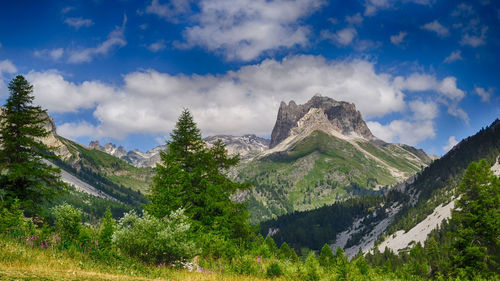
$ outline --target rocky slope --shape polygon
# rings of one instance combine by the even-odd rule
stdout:
[[[303,105],[297,105],[292,101],[287,105],[282,102],[270,144],[271,148],[239,168],[239,178],[243,181],[254,182],[254,189],[247,195],[254,222],[296,211],[310,210],[320,206],[351,197],[369,194],[380,194],[389,186],[405,180],[433,161],[421,150],[402,144],[388,144],[373,136],[362,117],[353,104],[338,102],[330,98],[317,95]]]
[[[276,122],[271,135],[270,149],[274,147],[290,136],[294,128],[299,127],[299,121],[313,109],[318,109],[322,111],[333,129],[343,135],[347,136],[354,135],[369,140],[376,140],[364,121],[359,111],[357,111],[354,104],[336,101],[330,98],[322,96],[318,94],[306,103],[302,105],[297,105],[294,101],[290,101],[287,106],[286,102],[281,102]]]
[[[265,151],[269,148],[270,141],[252,134],[249,134],[241,136],[219,135],[211,136],[204,139],[204,141],[210,144],[220,139],[226,146],[228,154],[232,155],[239,154],[243,159],[247,159],[257,155]]]

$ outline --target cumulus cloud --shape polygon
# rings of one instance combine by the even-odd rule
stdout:
[[[435,32],[438,36],[445,37],[450,35],[449,29],[441,24],[436,20],[433,21],[426,24],[421,27],[422,29],[430,31]]]
[[[146,47],[149,51],[154,52],[158,52],[165,49],[167,47],[164,41],[162,40],[152,43]]]
[[[178,22],[181,15],[189,14],[191,11],[191,6],[194,1],[192,0],[172,0],[165,4],[161,4],[158,0],[152,0],[151,4],[146,7],[146,13],[154,14],[166,20],[174,23]]]
[[[82,27],[89,27],[93,25],[95,23],[90,19],[84,19],[80,17],[76,18],[74,17],[70,17],[72,18],[66,18],[64,22],[68,25],[75,28],[77,30]]]
[[[460,44],[465,46],[476,47],[486,44],[486,35],[488,28],[487,26],[483,26],[479,35],[472,35],[468,33],[464,34],[460,42]]]
[[[475,86],[474,91],[475,94],[481,97],[481,101],[484,102],[489,102],[494,92],[494,89],[490,87],[488,90],[485,89],[481,87]]]
[[[423,80],[430,80],[434,85],[419,88],[412,81],[419,77],[394,77],[390,74],[377,72],[373,62],[362,60],[332,61],[319,56],[302,55],[285,57],[282,61],[267,59],[257,64],[243,66],[239,69],[218,75],[172,75],[151,70],[145,70],[129,73],[123,76],[123,85],[116,88],[95,80],[77,84],[66,81],[61,75],[55,72],[38,73],[32,72],[28,76],[35,87],[35,96],[40,104],[54,112],[75,111],[81,108],[94,108],[93,116],[98,121],[97,125],[83,122],[67,123],[59,131],[69,137],[85,136],[122,138],[133,133],[169,135],[182,109],[188,107],[204,135],[253,133],[267,137],[272,129],[280,102],[294,100],[299,104],[304,103],[317,93],[336,99],[354,103],[366,120],[397,112],[408,112],[404,120],[397,120],[385,125],[375,122],[370,123],[375,135],[389,141],[393,140],[413,144],[434,136],[434,120],[439,112],[437,103],[418,99],[405,102],[404,91],[432,90],[437,92],[443,81],[421,74]],[[444,93],[442,99],[450,100]]]
[[[80,109],[85,108],[91,108],[95,107],[97,103],[105,100],[114,95],[114,88],[111,87],[97,81],[86,81],[80,84],[76,84],[65,80],[61,74],[52,70],[53,71],[39,72],[31,71],[26,76],[27,80],[34,86],[35,103],[40,105],[52,112],[75,112]]]
[[[363,21],[363,18],[360,13],[358,13],[352,16],[346,16],[346,22],[350,24],[351,25],[361,25]]]
[[[426,139],[435,137],[435,132],[434,123],[429,120],[415,122],[402,120],[394,120],[387,125],[383,125],[377,122],[367,122],[368,126],[375,136],[387,142],[391,142],[402,143],[414,146]]]
[[[337,45],[342,46],[347,46],[351,44],[357,36],[357,32],[355,28],[351,27],[346,27],[346,28],[339,30],[335,33],[333,33],[327,30],[323,30],[321,33],[321,37],[324,39],[328,40]]]
[[[106,40],[95,47],[79,49],[80,50],[72,50],[67,62],[74,63],[78,63],[89,62],[93,60],[95,56],[104,55],[108,54],[111,51],[116,48],[124,47],[127,43],[124,36],[126,21],[127,23],[127,18],[125,15],[123,22],[121,26],[117,26],[113,31],[109,33]]]
[[[431,5],[434,1],[435,0],[365,0],[364,4],[365,8],[364,15],[367,16],[372,16],[374,15],[380,10],[390,9],[395,7],[398,2],[406,3],[409,2],[422,5],[427,5],[427,6]]]
[[[9,60],[3,60],[1,61],[0,62],[0,97],[5,96],[9,93],[8,92],[7,86],[4,80],[5,80],[4,74],[12,74],[18,71],[16,66]]]
[[[55,49],[48,50],[50,49],[35,50],[34,52],[34,56],[45,59],[59,60],[63,55],[64,53],[64,49],[62,48],[55,48]]]
[[[444,62],[447,63],[451,63],[459,60],[463,60],[462,56],[461,55],[461,51],[459,50],[455,50],[457,51],[453,51],[449,56],[445,58]]]
[[[444,153],[445,152],[448,152],[450,150],[457,144],[458,144],[458,142],[455,136],[450,136],[447,143],[443,148]]]
[[[407,32],[400,31],[397,35],[394,35],[390,36],[390,39],[391,43],[397,46],[399,46],[403,41],[407,34]]]
[[[226,1],[222,0],[203,0],[198,4],[200,13],[193,15],[195,23],[183,31],[184,42],[175,44],[180,48],[191,48],[197,46],[203,47],[210,51],[221,53],[229,60],[236,60],[249,61],[255,59],[265,52],[285,48],[290,48],[298,46],[306,46],[309,42],[310,28],[300,23],[300,20],[313,13],[325,3],[321,0],[274,0],[270,1],[261,0]]]

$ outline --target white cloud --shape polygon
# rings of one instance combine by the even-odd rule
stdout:
[[[4,61],[0,61],[0,75],[2,75],[5,73],[13,73],[17,72],[17,67],[9,60],[2,60]]]
[[[146,13],[154,14],[168,21],[172,22],[177,23],[180,15],[187,14],[191,12],[191,5],[194,0],[172,0],[165,4],[160,4],[159,0],[152,0],[151,4],[146,7]]]
[[[455,136],[450,136],[448,140],[448,143],[443,147],[443,151],[446,152],[447,152],[453,148],[457,143],[458,145],[458,141],[457,141]]]
[[[421,27],[422,29],[434,32],[438,35],[442,37],[445,37],[450,35],[449,29],[441,24],[436,20],[433,21],[426,24]]]
[[[93,108],[97,103],[105,100],[114,95],[114,89],[97,81],[86,81],[80,84],[76,84],[65,80],[61,75],[55,71],[37,72],[31,71],[26,76],[27,80],[34,86],[35,103],[40,105],[52,112],[74,112],[82,108]]]
[[[358,13],[352,16],[346,16],[346,22],[350,24],[351,25],[361,25],[363,21],[363,18],[360,13]]]
[[[93,25],[95,23],[90,19],[84,19],[80,17],[76,18],[72,17],[73,18],[66,18],[64,22],[68,25],[73,27],[78,30],[79,28],[84,27],[89,27]]]
[[[474,14],[474,10],[472,6],[464,3],[460,3],[452,13],[451,15],[455,17],[462,16],[462,17],[466,17],[470,16]]]
[[[407,34],[407,32],[400,31],[399,34],[390,36],[390,39],[391,43],[398,46],[399,45],[402,43]]]
[[[408,2],[423,5],[429,6],[430,5],[435,1],[433,0],[365,0],[364,4],[365,8],[364,15],[367,16],[372,16],[376,14],[379,10],[391,9],[395,7],[398,2],[406,3]]]
[[[8,91],[7,86],[4,80],[5,80],[4,74],[12,74],[18,71],[16,66],[9,60],[4,60],[0,61],[0,97],[6,96],[8,95]]]
[[[445,58],[444,62],[447,63],[451,63],[459,60],[463,60],[462,56],[461,55],[461,51],[459,50],[455,50],[457,51],[453,51],[449,56]]]
[[[430,120],[416,121],[394,120],[387,125],[383,125],[378,122],[367,122],[368,126],[374,135],[383,140],[387,142],[392,142],[402,143],[414,146],[426,139],[435,137],[435,132],[434,123]]]
[[[68,6],[62,9],[61,10],[61,14],[65,14],[73,10],[75,10],[75,7],[71,6]]]
[[[470,46],[475,48],[476,47],[486,44],[486,35],[488,28],[487,26],[483,26],[481,30],[481,34],[479,35],[472,35],[468,33],[464,34],[460,42],[461,45]]]
[[[321,31],[321,35],[323,39],[325,39],[329,40],[333,43],[342,46],[346,46],[351,44],[357,36],[357,32],[355,28],[351,27],[347,27],[345,28],[340,30],[335,33],[331,33],[330,31],[326,30]]]
[[[474,93],[481,97],[481,101],[484,102],[489,102],[492,95],[493,95],[494,91],[494,89],[490,87],[487,91],[483,88],[476,86],[475,85],[474,92]]]
[[[428,74],[422,74],[405,77],[394,77],[389,74],[377,72],[374,63],[362,60],[331,61],[319,56],[301,55],[287,57],[280,61],[270,59],[219,75],[172,75],[151,70],[136,71],[123,76],[123,85],[115,87],[96,81],[90,81],[77,84],[66,81],[57,72],[31,73],[30,80],[35,86],[35,95],[40,104],[52,111],[75,111],[81,108],[94,108],[93,116],[99,122],[95,126],[89,123],[66,123],[60,131],[62,135],[122,138],[133,133],[141,133],[167,135],[172,129],[182,109],[188,107],[204,135],[253,133],[267,137],[272,129],[280,102],[294,100],[299,104],[306,103],[316,92],[335,99],[354,103],[366,120],[397,112],[405,113],[406,119],[394,121],[386,125],[375,122],[370,123],[375,135],[389,141],[395,140],[406,143],[415,144],[435,134],[433,121],[439,112],[436,102],[414,99],[406,103],[404,91],[439,91],[439,87],[446,78],[441,81]],[[419,80],[428,82],[427,87],[418,87],[414,82]],[[440,93],[440,98],[447,101],[451,100],[444,94]]]
[[[147,49],[152,52],[158,52],[165,49],[167,47],[163,40],[155,42],[147,46]]]
[[[211,51],[222,53],[226,59],[248,61],[255,59],[265,52],[285,48],[290,48],[300,46],[306,46],[309,42],[310,28],[300,23],[301,19],[311,14],[325,3],[321,0],[270,0],[248,0],[236,1],[214,0],[204,0],[199,3],[199,14],[194,15],[195,24],[185,29],[183,35],[185,42],[176,44],[180,48],[190,48],[199,46]]]
[[[55,48],[57,49],[48,50],[50,49],[35,50],[34,53],[35,56],[41,58],[47,59],[58,60],[62,57],[64,53],[64,49],[62,48]]]
[[[107,39],[96,47],[80,49],[71,51],[71,53],[68,59],[68,62],[73,63],[78,63],[89,62],[93,60],[95,56],[108,54],[111,50],[125,46],[127,42],[126,42],[124,34],[127,18],[125,15],[122,26],[117,26],[113,31],[109,33]]]
[[[447,112],[451,115],[459,118],[468,123],[469,119],[468,114],[462,109],[458,105],[465,95],[464,91],[458,88],[456,77],[450,76],[444,78],[443,80],[439,81],[434,75],[418,73],[414,73],[406,78],[399,76],[394,78],[394,85],[401,90],[416,91],[434,91],[441,95],[436,100],[448,107]]]
[[[435,102],[424,102],[420,100],[415,100],[410,102],[409,103],[409,107],[410,109],[413,113],[413,119],[416,120],[431,120],[435,119],[438,115],[439,111],[438,106]]]

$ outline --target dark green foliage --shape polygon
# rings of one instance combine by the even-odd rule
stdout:
[[[479,163],[473,162],[469,165],[462,182],[458,190],[462,196],[457,202],[457,210],[454,211],[452,217],[452,223],[456,224],[458,231],[452,233],[454,240],[452,246],[456,252],[453,259],[455,270],[464,269],[470,279],[477,275],[489,275],[488,273],[492,271],[499,273],[500,259],[500,182],[498,177],[494,176],[487,161],[482,159]]]
[[[112,214],[110,208],[108,208],[105,213],[105,215],[102,222],[99,234],[99,242],[102,247],[106,248],[110,248],[111,246],[112,240],[112,236],[114,232],[115,226],[115,222],[112,216]]]
[[[4,233],[9,230],[21,226],[24,222],[24,218],[23,211],[21,208],[20,203],[18,199],[14,199],[12,202],[0,201],[0,233]]]
[[[332,243],[337,234],[343,231],[354,222],[357,218],[371,214],[376,207],[384,200],[382,197],[366,196],[368,197],[354,198],[350,199],[314,210],[302,212],[297,212],[285,215],[272,220],[261,223],[261,233],[266,235],[269,228],[275,229],[279,227],[280,231],[273,235],[277,243],[281,243],[286,242],[294,248],[299,249],[306,247],[314,250],[318,250],[326,243]],[[378,218],[370,216],[365,222],[367,224]],[[385,216],[384,211],[379,214]],[[350,243],[358,242],[354,240]]]
[[[283,275],[283,271],[279,263],[272,261],[274,262],[270,263],[266,270],[266,277],[269,278],[274,278],[279,277]]]
[[[327,244],[325,244],[321,249],[321,251],[319,257],[319,264],[324,267],[329,267],[333,266],[335,262],[335,258],[331,249],[329,245]]]
[[[239,190],[245,189],[249,186],[232,181],[227,172],[230,168],[237,164],[239,160],[238,156],[228,157],[224,144],[220,140],[214,143],[210,148],[206,147],[189,111],[184,109],[171,135],[171,140],[167,142],[168,150],[161,153],[161,163],[157,164],[156,169],[157,173],[153,180],[153,185],[151,191],[151,204],[147,205],[148,210],[157,217],[163,217],[176,209],[183,208],[187,216],[193,220],[194,229],[201,234],[212,232],[227,239],[240,239],[242,243],[253,234],[253,229],[249,224],[249,215],[245,204],[232,201],[230,197]]]
[[[54,148],[48,147],[41,142],[41,138],[48,136],[49,132],[44,128],[44,124],[49,118],[41,107],[32,105],[34,99],[33,88],[23,76],[17,75],[9,84],[10,94],[0,116],[0,143],[2,147],[0,151],[0,168],[1,174],[0,187],[5,190],[8,196],[12,198],[19,198],[24,209],[32,214],[39,209],[38,204],[51,199],[65,189],[66,185],[60,180],[60,170],[49,165],[45,160],[58,158],[50,151]]]
[[[285,259],[292,260],[293,256],[292,250],[290,248],[286,242],[283,242],[279,250],[278,257],[281,259]]]
[[[274,240],[271,236],[267,236],[264,241],[264,243],[267,247],[272,255],[276,255],[278,253],[278,249],[276,244]]]

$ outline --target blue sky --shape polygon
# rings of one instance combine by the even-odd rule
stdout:
[[[355,103],[375,135],[389,142],[403,142],[423,149],[427,152],[442,155],[455,143],[488,125],[500,116],[500,36],[500,3],[496,1],[384,0],[336,1],[308,0],[251,0],[231,1],[211,0],[85,1],[66,1],[3,1],[0,5],[0,100],[3,104],[8,94],[6,84],[15,75],[23,73],[34,86],[35,101],[48,110],[58,126],[58,133],[85,144],[94,139],[123,145],[128,149],[146,150],[166,141],[182,108],[189,108],[204,135],[253,133],[265,137],[270,137],[280,101],[303,103],[317,93],[336,99]]]

